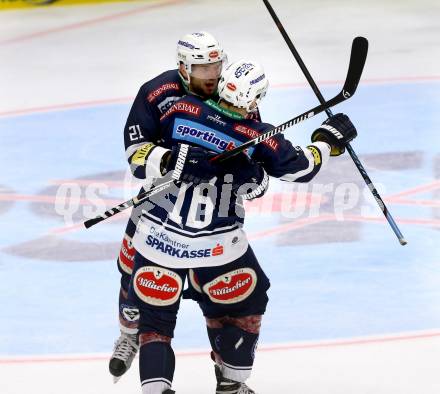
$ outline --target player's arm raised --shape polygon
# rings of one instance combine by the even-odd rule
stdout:
[[[293,182],[309,182],[323,168],[327,165],[330,156],[338,156],[345,152],[345,145],[354,139],[357,135],[356,129],[346,114],[336,114],[328,119],[316,130],[311,135],[312,144],[305,147],[293,146],[291,142],[285,139],[283,135],[278,135],[272,138],[276,140],[278,148],[276,152],[267,148],[263,145],[260,145],[259,153],[260,159],[269,175],[279,178],[284,181]]]

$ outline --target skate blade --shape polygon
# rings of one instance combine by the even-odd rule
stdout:
[[[121,376],[118,377],[114,376],[113,377],[113,383],[115,384],[120,380]]]

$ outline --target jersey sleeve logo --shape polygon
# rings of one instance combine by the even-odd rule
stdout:
[[[322,160],[320,151],[319,150],[319,149],[314,146],[310,145],[306,148],[310,150],[313,156],[315,166],[321,165]]]
[[[152,143],[148,143],[144,145],[143,145],[136,151],[131,160],[131,163],[140,166],[145,165],[145,163],[148,157],[156,146]]]
[[[151,103],[159,96],[165,92],[169,90],[179,90],[181,86],[177,83],[167,83],[162,85],[158,88],[150,93],[147,97],[147,102]]]
[[[258,131],[249,127],[239,124],[235,124],[233,127],[234,131],[247,137],[250,139],[253,139],[259,136],[261,133]],[[264,144],[274,151],[277,151],[279,145],[278,143],[275,139],[271,138],[263,141],[262,140],[263,144]]]

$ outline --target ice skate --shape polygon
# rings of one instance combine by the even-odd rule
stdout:
[[[217,365],[215,365],[215,372],[217,381],[216,394],[257,394],[253,390],[248,387],[245,383],[239,382],[234,381],[223,377],[220,367]]]
[[[130,334],[122,333],[115,343],[115,344],[113,353],[109,363],[109,370],[114,379],[115,384],[125,372],[129,369],[136,354],[139,348],[137,334]]]

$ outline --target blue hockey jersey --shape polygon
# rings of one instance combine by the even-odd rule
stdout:
[[[162,149],[156,150],[150,158],[149,166],[139,165],[142,160],[145,149],[145,145],[152,142],[156,145],[161,145],[160,124],[160,117],[178,100],[189,93],[177,69],[167,71],[163,73],[142,85],[133,103],[124,128],[124,140],[126,156],[133,174],[136,178],[143,179],[150,177],[156,177],[160,176],[157,160],[163,153]],[[260,117],[258,111],[251,117],[259,121]]]
[[[132,105],[124,130],[124,139],[126,156],[134,176],[141,179],[146,179],[145,166],[139,166],[132,160],[139,157],[143,152],[138,152],[146,143],[150,142],[159,143],[160,137],[159,129],[160,127],[160,117],[178,100],[187,93],[186,89],[180,76],[177,69],[167,71],[163,73],[142,85]],[[150,175],[153,176],[158,176],[157,169],[155,168]]]
[[[248,242],[242,227],[244,220],[243,197],[231,192],[232,187],[227,177],[223,173],[208,184],[203,184],[196,187],[185,183],[176,183],[172,189],[155,195],[143,205],[143,213],[132,242],[138,251],[150,260],[162,265],[177,268],[210,266],[226,264],[242,256],[247,250]],[[204,101],[194,96],[185,96],[174,103],[160,118],[160,131],[144,137],[151,142],[144,145],[142,153],[133,156],[133,161],[148,174],[157,172],[160,166],[160,160],[166,151],[179,143],[184,143],[205,148],[218,153],[234,148],[272,128],[272,125],[244,118],[235,112],[228,111],[211,100]],[[307,182],[317,173],[329,156],[329,148],[327,144],[318,142],[304,149],[293,145],[280,134],[248,149],[247,153],[252,159],[259,163],[269,175],[288,181]]]

